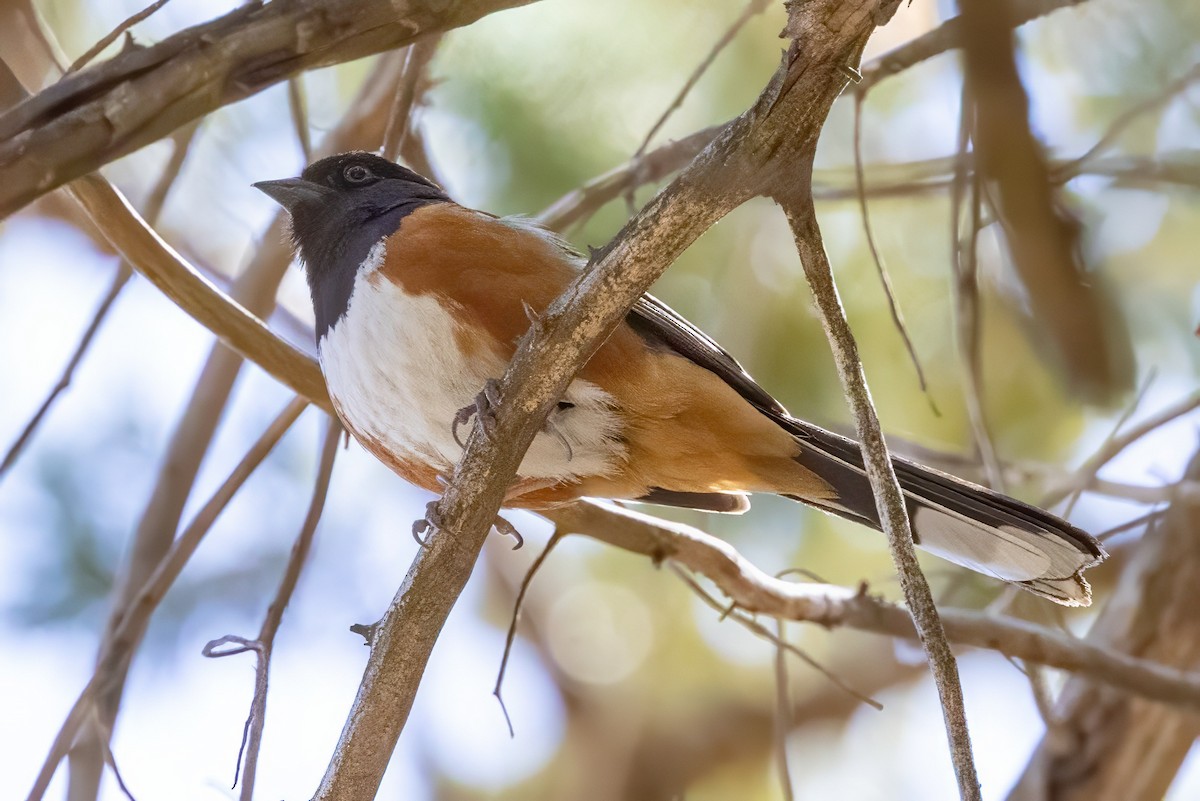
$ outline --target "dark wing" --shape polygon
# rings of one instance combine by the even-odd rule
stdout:
[[[720,377],[750,403],[771,416],[788,416],[786,409],[751,377],[734,357],[705,333],[658,299],[646,293],[637,301],[626,318],[626,322],[649,344],[664,347],[677,353]]]
[[[895,456],[892,461],[907,501],[916,542],[926,549],[971,569],[1020,584],[1031,591],[1067,605],[1088,605],[1091,593],[1080,572],[1106,558],[1102,545],[1090,535],[1044,510]],[[874,528],[881,526],[858,442],[791,417],[773,397],[758,385],[731,355],[700,330],[651,295],[642,296],[625,321],[651,346],[668,348],[719,376],[757,409],[794,435],[804,446],[796,460],[836,488],[838,503],[829,506],[806,498],[795,498]]]

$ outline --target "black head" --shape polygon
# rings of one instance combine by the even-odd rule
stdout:
[[[349,152],[319,160],[305,169],[300,177],[260,182],[253,184],[284,207],[290,215],[292,237],[305,268],[317,319],[317,340],[346,311],[358,267],[365,259],[372,246],[396,231],[404,217],[424,205],[449,201],[449,197],[434,183],[415,172],[381,157],[367,152]]]

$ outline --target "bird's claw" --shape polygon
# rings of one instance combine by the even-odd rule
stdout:
[[[414,539],[421,547],[425,547],[428,542],[428,537],[422,537],[423,534],[437,530],[441,524],[441,517],[438,507],[439,501],[434,500],[428,503],[426,507],[426,512],[424,517],[415,521],[412,526],[412,535]]]
[[[512,523],[501,516],[497,515],[492,527],[500,534],[511,537],[516,541],[511,550],[519,550],[523,545],[524,541],[523,537],[517,529]]]
[[[429,532],[436,531],[442,527],[442,519],[438,506],[440,502],[436,500],[429,502],[426,506],[426,512],[424,517],[415,521],[412,526],[412,536],[421,547],[426,547],[429,541],[428,536],[422,536]],[[511,537],[515,540],[512,550],[516,550],[522,547],[524,542],[523,537],[513,524],[501,516],[497,515],[491,527],[502,535]]]
[[[463,407],[457,411],[452,422],[452,435],[459,446],[465,448],[463,440],[459,437],[458,430],[459,426],[468,423],[473,416],[477,416],[484,434],[490,439],[494,435],[496,424],[495,410],[500,405],[500,385],[497,379],[488,379],[485,383],[483,389],[476,397],[473,404]]]

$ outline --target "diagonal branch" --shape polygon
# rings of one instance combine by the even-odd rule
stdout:
[[[980,800],[980,789],[972,753],[957,665],[927,582],[917,561],[908,513],[869,392],[854,338],[847,322],[824,249],[811,194],[779,196],[789,222],[800,258],[834,354],[835,363],[856,422],[857,433],[862,444],[863,460],[905,598],[914,619],[938,689],[961,798]]]

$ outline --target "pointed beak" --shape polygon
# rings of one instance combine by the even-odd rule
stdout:
[[[299,178],[282,179],[257,182],[252,185],[266,194],[291,213],[299,206],[310,203],[318,202],[334,191],[321,185]]]

